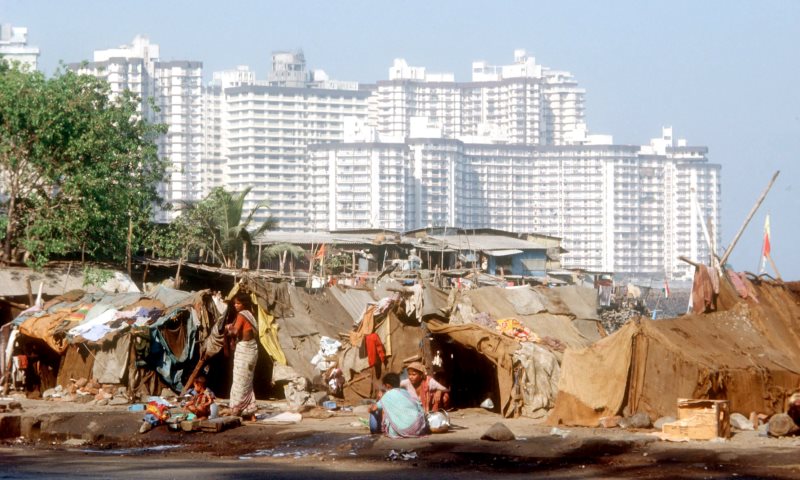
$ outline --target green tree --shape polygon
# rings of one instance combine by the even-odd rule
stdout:
[[[158,156],[154,138],[167,130],[163,125],[151,125],[142,120],[137,111],[138,99],[128,92],[110,99],[108,83],[93,77],[59,70],[49,79],[40,72],[25,72],[15,68],[0,69],[0,209],[5,211],[5,230],[0,257],[5,262],[14,261],[15,252],[25,251],[29,265],[40,266],[51,257],[80,251],[95,259],[122,260],[125,255],[129,226],[141,227],[149,222],[154,207],[160,202],[156,187],[165,177],[165,164]]]

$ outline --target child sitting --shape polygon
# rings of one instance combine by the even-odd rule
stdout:
[[[209,418],[212,404],[214,403],[215,397],[212,391],[206,387],[206,378],[202,375],[198,375],[194,382],[193,388],[189,392],[191,398],[186,402],[185,409],[192,413],[194,413],[198,419]]]

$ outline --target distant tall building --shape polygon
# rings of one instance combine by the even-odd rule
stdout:
[[[5,23],[0,25],[0,58],[6,61],[17,62],[24,68],[34,72],[38,67],[38,59],[40,52],[39,47],[29,46],[27,40],[28,31],[26,27],[14,27],[9,24]]]
[[[597,139],[560,146],[548,146],[470,143],[444,138],[408,138],[401,142],[355,142],[309,146],[311,198],[310,218],[315,229],[330,230],[377,228],[408,230],[431,226],[457,226],[463,228],[494,228],[523,233],[539,233],[561,237],[568,252],[562,262],[568,267],[657,277],[691,278],[690,266],[676,260],[678,255],[705,260],[710,255],[696,210],[711,224],[715,242],[719,237],[720,165],[708,163],[705,147],[687,147],[685,141],[673,142],[668,128],[661,137],[645,147],[594,143]],[[696,202],[691,199],[690,191],[696,192]]]
[[[112,97],[128,90],[141,97],[140,111],[144,119],[150,122],[167,124],[168,132],[157,140],[160,155],[169,160],[169,178],[161,188],[161,194],[167,202],[177,206],[182,202],[199,200],[207,189],[203,187],[203,181],[209,176],[204,174],[201,158],[204,137],[203,133],[202,62],[192,61],[159,61],[159,45],[151,44],[146,37],[136,36],[131,44],[112,49],[95,51],[93,62],[69,64],[69,68],[83,74],[88,74],[108,80]],[[165,221],[175,217],[177,212],[158,212],[158,220]]]
[[[284,231],[305,231],[310,229],[309,214],[309,167],[306,154],[308,145],[340,142],[343,138],[346,119],[366,120],[368,91],[360,91],[356,82],[331,81],[322,71],[307,72],[302,52],[294,53],[279,52],[273,55],[273,68],[266,81],[257,81],[246,67],[214,74],[215,81],[206,89],[204,104],[218,106],[206,109],[206,163],[223,165],[223,183],[230,191],[241,191],[252,186],[251,192],[246,198],[245,211],[249,211],[262,201],[269,201],[269,210],[260,210],[253,219],[260,222],[271,216],[277,221],[278,229]],[[221,139],[218,144],[213,140],[216,135]]]
[[[428,73],[424,67],[410,67],[403,59],[397,59],[389,71],[389,81],[379,81],[372,101],[377,114],[375,125],[380,134],[403,138],[409,135],[412,119],[421,117],[431,126],[441,129],[443,135],[449,138],[474,137],[491,137],[501,142],[525,145],[563,145],[565,134],[577,128],[584,120],[584,92],[568,72],[554,71],[537,64],[524,50],[516,50],[513,65],[492,66],[482,61],[474,62],[472,68],[472,82],[456,82],[452,73],[438,74]]]

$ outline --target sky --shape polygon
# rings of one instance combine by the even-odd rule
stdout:
[[[800,0],[685,0],[655,1],[627,0],[492,1],[456,0],[247,1],[179,0],[84,0],[0,0],[0,22],[29,28],[29,43],[41,48],[40,68],[50,74],[62,63],[91,60],[93,51],[127,44],[139,33],[160,45],[162,60],[202,60],[205,74],[243,64],[251,66],[261,80],[266,78],[272,51],[303,49],[309,68],[325,70],[331,78],[369,83],[386,79],[394,58],[402,58],[431,72],[453,72],[457,81],[469,81],[472,61],[484,60],[493,65],[513,64],[513,50],[523,48],[545,67],[569,71],[586,91],[586,120],[590,133],[613,135],[615,143],[641,145],[660,135],[662,126],[673,126],[675,137],[687,139],[689,145],[709,147],[708,160],[722,165],[722,247],[728,247],[772,175],[780,169],[780,175],[734,249],[729,261],[736,270],[758,271],[765,216],[770,214],[772,255],[784,280],[800,280],[800,246],[792,246],[800,235]]]

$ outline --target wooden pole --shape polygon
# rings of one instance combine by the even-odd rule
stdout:
[[[70,261],[68,265],[68,269],[65,278],[64,285],[62,288],[62,294],[64,294],[66,290],[67,285],[69,278],[70,273],[72,264],[72,261]]]
[[[767,257],[773,269],[776,274],[777,279],[780,281],[782,281],[781,275],[780,274],[770,254]]]
[[[781,171],[776,171],[769,183],[747,216],[743,224],[726,250],[720,261],[721,268],[723,268],[737,242],[757,210],[765,198]]]
[[[262,251],[262,245],[263,244],[259,243],[258,248],[258,254],[256,270],[260,270],[261,265]]]
[[[186,393],[192,386],[196,377],[204,365],[206,360],[206,354],[202,353],[200,358],[195,368],[181,391],[180,396],[186,395]]]
[[[26,279],[26,284],[29,302],[29,305],[32,306],[34,305],[34,301],[33,296],[31,282],[29,277],[27,278]]]
[[[145,286],[146,282],[146,278],[148,273],[149,266],[149,262],[145,262],[145,268],[143,273],[142,282],[143,291],[145,291],[146,290]]]
[[[180,289],[181,279],[180,277],[181,269],[183,261],[183,255],[181,255],[178,262],[176,273],[176,277],[174,282],[175,284],[174,286],[176,290]]]

